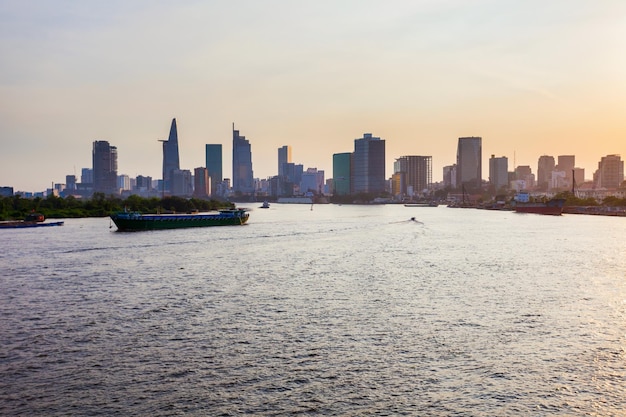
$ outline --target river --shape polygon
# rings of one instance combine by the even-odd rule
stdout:
[[[551,216],[437,207],[272,204],[268,210],[255,204],[248,225],[241,226],[120,233],[108,219],[66,219],[64,227],[0,230],[0,415],[37,416],[308,415],[423,415],[522,416],[623,415],[626,405],[626,218],[575,215]]]

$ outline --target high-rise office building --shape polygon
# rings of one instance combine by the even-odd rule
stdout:
[[[552,172],[556,169],[555,160],[553,156],[543,155],[538,158],[537,180],[536,180],[538,189],[543,191],[547,190],[552,178]]]
[[[619,188],[624,180],[624,163],[621,159],[620,155],[615,154],[602,157],[598,164],[598,168],[594,176],[594,186],[598,188],[613,189]]]
[[[233,124],[233,157],[232,161],[233,177],[233,191],[237,193],[248,194],[252,194],[254,191],[254,185],[252,164],[251,151],[251,146],[248,140],[246,140],[245,136],[240,136],[239,131],[234,129],[234,122]]]
[[[393,172],[391,179],[391,189],[392,195],[396,196],[400,196],[408,195],[412,198],[414,194],[407,189],[406,180],[406,172]]]
[[[77,189],[76,184],[77,183],[76,176],[74,175],[66,175],[66,191],[73,192]]]
[[[456,164],[452,165],[443,167],[443,179],[444,187],[449,188],[455,189],[457,187],[456,180],[457,182],[456,169]]]
[[[193,196],[199,198],[207,198],[211,193],[211,183],[209,178],[208,169],[204,167],[199,167],[194,169],[194,187]]]
[[[573,171],[575,167],[575,155],[558,155],[558,162],[555,168],[557,171],[561,171],[565,173],[565,183],[568,187],[572,184],[573,178]]]
[[[508,188],[508,157],[495,157],[495,155],[491,155],[489,162],[489,183],[493,186],[495,191],[497,192]]]
[[[585,172],[584,168],[574,168],[573,171],[574,177],[573,175],[574,181],[572,185],[573,187],[577,187],[585,182]]]
[[[402,156],[394,161],[394,174],[401,173],[406,174],[402,177],[396,177],[395,184],[400,184],[397,191],[402,194],[415,195],[419,194],[430,188],[432,181],[432,156]]]
[[[170,182],[172,176],[172,172],[180,169],[178,140],[176,119],[174,118],[172,121],[168,140],[163,141],[163,172],[162,172],[165,189],[171,189]]]
[[[282,175],[276,175],[277,180],[274,187],[278,196],[293,196],[295,191],[299,191],[299,187],[302,180],[303,172],[303,164],[296,164],[292,162],[283,163],[282,170]]]
[[[324,180],[324,170],[317,170],[317,168],[308,168],[306,172],[302,173],[300,184],[300,189],[301,193],[312,192],[316,194],[320,194],[323,192]]]
[[[285,165],[292,162],[291,150],[290,146],[285,145],[278,149],[278,175],[281,177],[285,176]]]
[[[480,189],[482,185],[482,137],[462,137],[458,139],[457,156],[457,186],[466,187],[468,191],[473,190],[475,191]]]
[[[81,183],[84,184],[93,184],[93,169],[87,168],[82,168],[81,171]]]
[[[352,179],[351,184],[353,193],[380,193],[384,192],[386,188],[385,169],[385,141],[377,137],[373,137],[371,133],[365,133],[363,138],[354,139],[354,150],[352,162]]]
[[[223,180],[222,144],[205,144],[205,161],[210,181],[210,195],[218,193],[219,186]]]
[[[341,153],[333,154],[333,194],[338,195],[349,195],[351,188],[351,167],[352,153],[347,152],[345,153]]]
[[[190,170],[181,170],[179,169],[171,171],[171,179],[170,177],[171,186],[170,191],[172,195],[176,196],[187,197],[191,196],[193,192],[192,176]]]
[[[127,174],[122,174],[117,176],[117,188],[123,191],[126,191],[131,189],[130,182],[130,178]]]
[[[93,168],[93,191],[108,194],[118,194],[117,181],[117,148],[110,145],[108,141],[93,141],[93,148],[92,156]]]
[[[525,186],[528,190],[534,188],[535,184],[535,177],[530,166],[528,165],[520,165],[515,168],[514,176],[516,180],[524,181]]]
[[[137,175],[135,183],[135,190],[140,192],[144,192],[152,190],[152,178],[148,176]]]

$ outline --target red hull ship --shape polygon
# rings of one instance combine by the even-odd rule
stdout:
[[[563,211],[563,208],[565,200],[561,199],[553,199],[546,202],[534,202],[522,203],[518,202],[515,206],[515,211],[519,213],[529,213],[549,215],[561,215]]]

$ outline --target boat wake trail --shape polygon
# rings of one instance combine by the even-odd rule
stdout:
[[[401,224],[408,223],[421,224],[423,225],[424,223],[418,220],[414,217],[409,218],[411,219],[400,221],[388,223],[391,224]]]

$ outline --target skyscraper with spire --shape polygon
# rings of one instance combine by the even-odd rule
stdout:
[[[246,140],[245,136],[240,136],[239,131],[234,129],[234,122],[233,125],[233,158],[232,162],[233,176],[233,192],[245,194],[252,194],[254,191],[254,185],[252,164],[251,155],[251,146],[248,140]]]
[[[172,121],[168,140],[163,141],[163,180],[165,189],[170,189],[170,181],[172,177],[172,171],[180,169],[179,158],[178,138],[176,121],[175,117]]]

